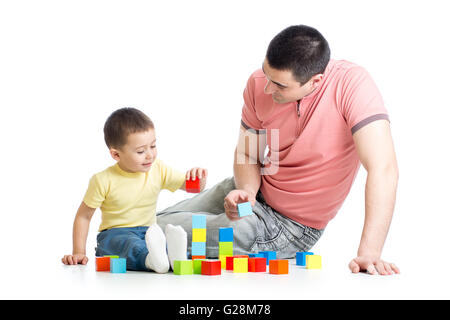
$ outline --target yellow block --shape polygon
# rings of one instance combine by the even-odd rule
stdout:
[[[233,261],[233,272],[236,273],[247,273],[248,271],[248,258],[234,258]]]
[[[192,242],[206,242],[206,229],[192,229]]]
[[[320,255],[306,255],[306,268],[309,269],[321,269],[322,267],[322,260]]]
[[[219,255],[219,259],[221,262],[221,269],[226,269],[226,257],[228,257],[231,255]]]

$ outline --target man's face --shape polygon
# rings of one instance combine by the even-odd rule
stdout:
[[[128,135],[127,143],[119,149],[109,149],[114,159],[118,161],[120,167],[127,172],[146,172],[150,170],[152,164],[157,156],[156,141],[154,129],[150,129],[144,132],[137,132]]]
[[[282,104],[300,100],[301,99],[312,92],[317,87],[318,83],[322,78],[322,75],[316,75],[303,85],[295,79],[291,71],[274,69],[268,63],[265,58],[262,69],[266,77],[267,82],[263,93],[272,95],[272,99],[277,103]]]

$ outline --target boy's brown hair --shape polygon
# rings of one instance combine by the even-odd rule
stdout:
[[[107,119],[104,126],[104,139],[108,148],[120,148],[126,144],[128,135],[133,133],[146,131],[150,129],[154,129],[154,125],[150,118],[141,111],[134,108],[126,107],[114,111]]]

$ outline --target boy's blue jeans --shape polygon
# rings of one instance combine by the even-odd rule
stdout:
[[[147,246],[145,240],[145,235],[148,228],[143,226],[141,227],[114,228],[101,231],[97,236],[96,256],[111,255],[116,255],[127,259],[127,270],[148,271],[145,265],[145,260],[148,254]]]

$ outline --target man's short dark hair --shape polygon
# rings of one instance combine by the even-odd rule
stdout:
[[[138,109],[125,107],[127,108],[122,108],[115,111],[109,116],[104,125],[104,139],[108,148],[120,148],[125,145],[129,134],[146,131],[150,129],[154,129],[153,123],[148,116]]]
[[[303,85],[311,79],[314,75],[323,73],[330,59],[330,49],[327,41],[317,30],[311,27],[303,25],[297,25],[288,27],[275,36],[270,43],[267,50],[266,57],[268,63],[272,68],[285,71],[291,71],[296,79]]]

